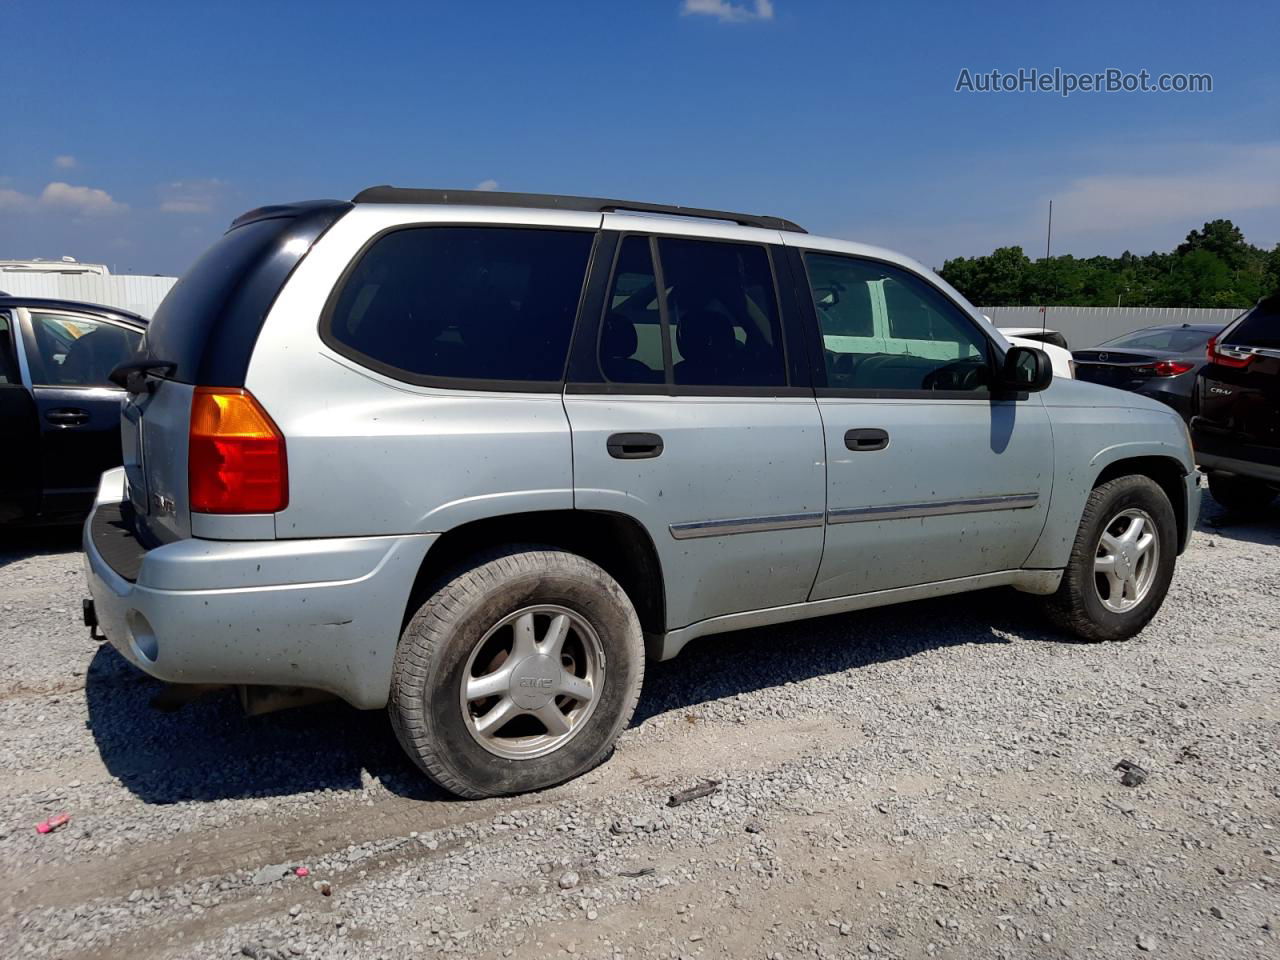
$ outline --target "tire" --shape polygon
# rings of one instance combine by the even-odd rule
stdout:
[[[1265,482],[1251,478],[1211,471],[1208,476],[1210,492],[1214,499],[1229,512],[1245,515],[1253,515],[1261,512],[1276,498],[1276,490]]]
[[[638,617],[623,589],[602,568],[578,555],[539,545],[516,545],[482,555],[444,582],[416,609],[401,636],[394,661],[389,704],[390,718],[401,746],[430,779],[459,797],[478,798],[519,793],[549,787],[580,775],[602,762],[633,715],[643,681],[644,645]],[[475,697],[481,683],[495,685],[493,695]],[[558,692],[574,682],[578,700]],[[553,724],[542,721],[553,709],[561,715]],[[551,653],[557,636],[564,636],[558,653]]]
[[[1126,640],[1140,632],[1158,612],[1172,580],[1178,547],[1176,518],[1169,499],[1159,485],[1146,476],[1133,475],[1116,478],[1093,489],[1087,501],[1067,566],[1057,593],[1046,599],[1046,612],[1059,628],[1091,642]],[[1127,532],[1133,519],[1146,517],[1140,529],[1153,526],[1155,555],[1142,562],[1143,553],[1131,545],[1119,559],[1102,538],[1106,532],[1116,541],[1118,532]],[[1112,591],[1115,577],[1097,573],[1096,565],[1112,554],[1112,569],[1134,574],[1132,581],[1136,587],[1131,598],[1127,586],[1118,599]],[[1109,595],[1105,601],[1101,593],[1105,590]]]

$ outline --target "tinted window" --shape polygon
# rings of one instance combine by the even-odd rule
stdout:
[[[177,364],[170,377],[184,382],[228,386],[241,386],[262,324],[285,281],[318,236],[350,208],[350,204],[316,204],[297,215],[250,222],[233,228],[216,241],[183,275],[157,309],[146,336],[145,348],[149,357]]]
[[[720,386],[780,386],[785,384],[785,362],[770,262],[765,248],[754,245],[662,237],[658,242],[672,335],[673,382],[677,385]]]
[[[1201,353],[1213,333],[1207,331],[1179,328],[1140,331],[1108,341],[1102,345],[1131,349],[1142,349],[1178,353]]]
[[[77,315],[32,311],[30,315],[35,344],[34,357],[29,355],[33,385],[97,387],[113,387],[108,378],[114,367],[131,359],[141,339],[141,333],[106,322]]]
[[[355,352],[362,361],[393,376],[551,383],[560,381],[594,236],[591,232],[515,228],[425,227],[393,231],[376,241],[349,276],[333,307],[328,333],[338,345]]]
[[[1273,297],[1262,301],[1246,314],[1232,330],[1223,338],[1223,342],[1235,345],[1273,349],[1280,348],[1280,297]]]
[[[883,390],[986,390],[989,380],[987,341],[973,322],[931,285],[907,271],[877,262],[809,252],[806,262],[823,341],[828,386],[836,388]]]
[[[599,339],[599,361],[606,380],[623,383],[664,383],[663,336],[653,262],[649,238],[633,235],[624,239],[617,258]]]

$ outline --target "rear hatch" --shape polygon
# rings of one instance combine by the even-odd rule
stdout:
[[[159,306],[142,344],[143,363],[152,365],[144,377],[134,377],[122,413],[123,455],[130,499],[142,539],[165,542],[192,536],[188,492],[188,448],[192,400],[196,386],[243,387],[252,352],[266,315],[289,276],[323,232],[352,207],[348,202],[323,201],[264,208],[242,216],[182,277]]]
[[[1280,296],[1261,301],[1209,345],[1209,362],[1203,367],[1197,384],[1195,428],[1199,445],[1207,452],[1280,466]]]

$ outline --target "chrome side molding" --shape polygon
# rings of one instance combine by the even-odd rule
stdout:
[[[928,517],[979,512],[1026,509],[1037,506],[1039,496],[1036,492],[988,497],[864,507],[832,509],[827,511],[827,521],[833,524]]]
[[[821,511],[796,514],[700,521],[670,524],[669,529],[673,538],[679,540],[723,536],[757,532],[786,530],[822,526],[825,516]]]

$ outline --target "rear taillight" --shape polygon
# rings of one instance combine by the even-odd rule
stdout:
[[[1180,375],[1189,372],[1194,368],[1194,364],[1189,362],[1168,360],[1161,360],[1154,364],[1154,375],[1160,377],[1171,377]]]
[[[269,513],[283,510],[288,504],[287,462],[284,437],[266,412],[247,390],[233,388],[199,387],[194,391],[191,413],[188,460],[190,510],[196,512],[220,514]]]
[[[1236,368],[1248,367],[1255,355],[1247,350],[1242,350],[1237,348],[1219,345],[1215,336],[1208,341],[1206,351],[1208,361],[1227,367]]]

